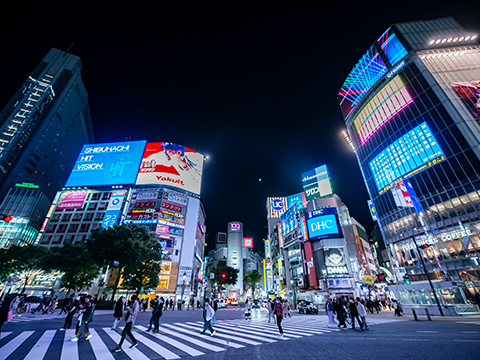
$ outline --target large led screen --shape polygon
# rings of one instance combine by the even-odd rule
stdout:
[[[330,237],[341,237],[341,232],[340,228],[336,214],[326,214],[312,217],[306,220],[307,231],[309,240],[313,240],[318,239]]]
[[[165,142],[148,143],[145,148],[136,184],[144,184],[167,185],[179,188],[196,194],[200,194],[201,182],[204,158],[203,155],[181,145]]]
[[[399,76],[397,76],[382,88],[362,110],[356,118],[354,122],[357,132],[362,144],[363,144],[382,126],[405,107],[413,101],[405,87]]]
[[[451,83],[451,85],[458,95],[460,97],[476,119],[479,124],[480,122],[480,80],[476,80],[472,81],[459,82]]]
[[[408,52],[394,33],[390,27],[377,41],[381,47],[388,59],[391,65],[393,66],[404,57],[406,56]]]
[[[70,174],[65,186],[69,187],[80,186],[113,185],[134,184],[136,179],[141,159],[147,141],[132,141],[130,142],[125,142],[94,144],[84,145]]]
[[[348,76],[341,88],[337,98],[344,118],[347,119],[350,113],[362,98],[368,91],[388,70],[381,57],[373,45],[362,57],[357,63]]]
[[[438,144],[427,124],[424,122],[410,131],[390,145],[374,158],[369,164],[377,187],[380,193],[388,189],[393,182],[401,177],[406,178],[430,166],[432,166],[445,159],[444,153]]]
[[[281,215],[281,226],[282,234],[286,235],[287,234],[294,230],[296,222],[295,221],[296,213],[296,209],[297,209],[295,205],[292,205],[285,213]]]
[[[305,200],[309,201],[315,198],[327,196],[332,194],[333,192],[330,181],[330,179],[326,165],[321,166],[302,174],[302,178],[303,186],[305,194]]]

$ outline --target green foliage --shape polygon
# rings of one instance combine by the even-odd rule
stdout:
[[[116,303],[115,301],[107,300],[97,300],[97,302],[95,306],[95,310],[114,310],[115,305]]]
[[[227,266],[221,266],[223,267],[213,268],[209,271],[209,276],[211,272],[215,274],[214,280],[210,279],[210,275],[209,278],[210,282],[212,285],[216,282],[219,286],[228,285],[234,285],[237,281],[238,277],[239,269],[235,269],[231,267]]]
[[[254,269],[256,270],[251,270],[247,272],[244,276],[243,281],[244,284],[252,288],[252,292],[254,293],[256,288],[259,286],[259,283],[262,277],[261,273],[257,271],[259,270]]]
[[[113,298],[121,276],[124,280],[123,287],[136,290],[138,293],[142,287],[147,288],[152,288],[158,286],[158,278],[160,271],[162,250],[161,246],[156,240],[153,234],[149,233],[146,227],[129,224],[120,226],[116,225],[108,228],[101,228],[93,231],[90,238],[86,243],[86,245],[94,261],[101,266],[111,266],[115,260],[119,263],[120,275],[117,279],[112,297]]]
[[[97,278],[100,272],[100,268],[91,257],[87,248],[83,242],[79,244],[66,244],[61,247],[54,247],[52,250],[52,255],[50,256],[48,268],[53,270],[54,269],[63,272],[64,274],[62,278],[62,286],[68,289],[72,289],[79,291],[83,288],[91,285],[93,281]]]

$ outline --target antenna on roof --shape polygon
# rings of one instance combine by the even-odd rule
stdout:
[[[69,53],[70,49],[75,45],[73,43],[71,44],[70,45],[66,51],[65,54]]]

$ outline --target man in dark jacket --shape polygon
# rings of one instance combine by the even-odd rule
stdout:
[[[355,329],[355,319],[357,319],[357,321],[361,329],[363,330],[363,328],[361,320],[360,321],[358,310],[355,301],[354,302],[352,298],[350,301],[349,307],[350,313],[352,320],[352,329]]]
[[[125,306],[125,297],[123,296],[121,296],[117,302],[114,309],[114,313],[113,315],[115,319],[111,329],[114,330],[116,330],[119,320],[120,321],[123,316],[123,310]]]
[[[10,306],[15,296],[12,294],[7,294],[4,299],[0,308],[0,334],[1,332],[1,328],[4,323],[7,322],[8,317],[8,313],[10,310]]]
[[[151,330],[154,322],[154,317],[155,311],[159,304],[158,296],[156,296],[156,298],[152,300],[151,299],[150,306],[152,309],[152,314],[149,322],[149,326],[147,330],[147,332]]]
[[[277,325],[280,333],[279,337],[283,337],[283,330],[281,326],[281,322],[283,318],[284,314],[283,307],[280,297],[277,297],[276,302],[274,308],[274,314],[276,318]]]
[[[67,314],[63,328],[60,329],[60,331],[64,331],[67,329],[69,329],[72,323],[73,317],[75,313],[79,310],[79,306],[80,302],[79,300],[75,300],[71,306],[65,309],[67,313]],[[72,299],[73,301],[73,297],[72,295]]]
[[[345,321],[345,311],[344,306],[342,300],[338,299],[333,303],[337,317],[337,321],[338,319],[339,323],[338,327],[342,326],[345,328],[347,327]]]
[[[156,301],[156,303],[155,308],[154,308],[152,313],[154,330],[153,329],[153,333],[158,333],[159,331],[159,320],[163,314],[164,299],[161,296],[160,300]]]

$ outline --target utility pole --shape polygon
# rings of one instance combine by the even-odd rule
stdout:
[[[439,301],[435,290],[433,286],[433,284],[430,278],[425,265],[421,251],[421,250],[418,246],[415,238],[413,235],[413,241],[417,250],[419,254],[420,259],[424,270],[425,275],[426,275],[432,291],[434,295],[435,300],[441,315],[442,316],[444,316],[444,314],[441,306]]]

